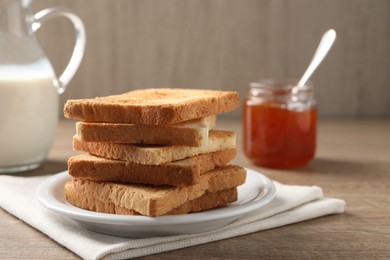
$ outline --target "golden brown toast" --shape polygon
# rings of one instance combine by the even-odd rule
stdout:
[[[121,143],[144,144],[171,145],[177,145],[197,147],[207,145],[208,139],[208,134],[210,129],[214,128],[216,120],[216,116],[206,117],[169,125],[146,125],[134,124],[112,123],[100,123],[78,122],[76,124],[77,135],[79,140],[89,142],[108,142]]]
[[[68,169],[69,175],[76,178],[80,178],[97,181],[103,181],[157,185],[185,186],[194,184],[199,182],[202,174],[220,166],[226,165],[235,157],[236,149],[227,149],[227,150],[204,154],[169,163],[158,165],[146,165],[117,160],[113,160],[99,157],[88,154],[80,155],[71,157],[68,161]]]
[[[222,166],[203,174],[200,182],[193,185],[181,187],[140,185],[132,184],[123,184],[108,182],[99,182],[76,178],[65,184],[65,195],[67,200],[72,204],[85,209],[110,213],[115,213],[114,208],[118,207],[137,212],[140,214],[150,216],[159,216],[167,214],[187,202],[195,199],[207,193],[214,193],[223,190],[234,188],[244,183],[246,176],[246,172],[244,168],[237,166],[230,165],[228,166]]]
[[[73,141],[73,148],[78,151],[82,151],[106,158],[120,160],[142,164],[153,165],[158,165],[202,154],[236,148],[236,134],[230,131],[210,130],[209,132],[208,145],[199,147],[177,146],[167,146],[145,145],[138,145],[102,142],[84,142],[79,140],[77,136],[74,136]]]
[[[161,88],[159,89],[143,89],[131,91],[123,94],[104,97],[99,97],[92,99],[88,99],[68,100],[64,107],[64,113],[65,117],[90,122],[101,122],[124,123],[154,125],[171,124],[212,115],[215,115],[233,110],[239,106],[239,95],[237,92],[199,89],[177,89]]]
[[[178,215],[197,212],[206,210],[218,207],[223,206],[236,201],[238,197],[237,188],[235,187],[233,188],[227,189],[211,193],[207,192],[199,197],[192,200],[188,201],[166,213],[163,215]],[[85,209],[103,213],[113,214],[128,215],[141,215],[140,213],[134,210],[119,206],[110,201],[102,201],[95,198],[91,198],[86,202],[79,204],[82,200],[79,196],[83,196],[75,192],[71,182],[68,182],[66,185],[67,190],[68,200],[74,202],[73,204],[77,206],[81,207]]]

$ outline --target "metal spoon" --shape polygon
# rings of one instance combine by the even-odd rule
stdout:
[[[308,67],[300,80],[297,85],[292,90],[293,94],[295,94],[302,88],[313,73],[325,57],[332,46],[336,38],[336,32],[334,29],[330,29],[324,33],[315,53]]]

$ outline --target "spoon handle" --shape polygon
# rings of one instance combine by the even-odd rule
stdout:
[[[330,49],[334,42],[336,38],[336,33],[334,29],[329,29],[331,30],[326,31],[322,38],[312,59],[310,64],[301,79],[298,83],[297,88],[302,87],[310,77],[315,70],[322,61]]]

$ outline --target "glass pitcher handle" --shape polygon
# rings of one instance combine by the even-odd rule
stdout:
[[[61,94],[65,91],[67,86],[75,74],[80,64],[83,57],[86,41],[86,37],[85,28],[83,23],[81,19],[76,15],[66,9],[58,7],[55,7],[42,10],[35,14],[33,18],[32,29],[34,32],[38,30],[43,22],[52,18],[59,17],[63,17],[67,18],[72,22],[76,32],[76,39],[75,44],[72,55],[69,62],[67,66],[63,72],[59,77],[54,80],[55,85],[57,88],[59,94]]]

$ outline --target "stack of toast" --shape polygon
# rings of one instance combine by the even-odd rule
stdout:
[[[68,172],[72,178],[65,186],[65,196],[69,203],[82,208],[94,211],[115,214],[157,216],[197,212],[225,205],[237,200],[237,187],[245,182],[246,172],[244,168],[229,164],[236,154],[236,136],[234,132],[215,130],[216,115],[233,110],[239,106],[239,93],[225,91],[186,89],[141,89],[118,95],[90,99],[68,100],[64,108],[64,117],[81,120],[76,125],[77,134],[73,137],[73,146],[75,150],[85,152],[85,154],[71,157],[68,161]]]

